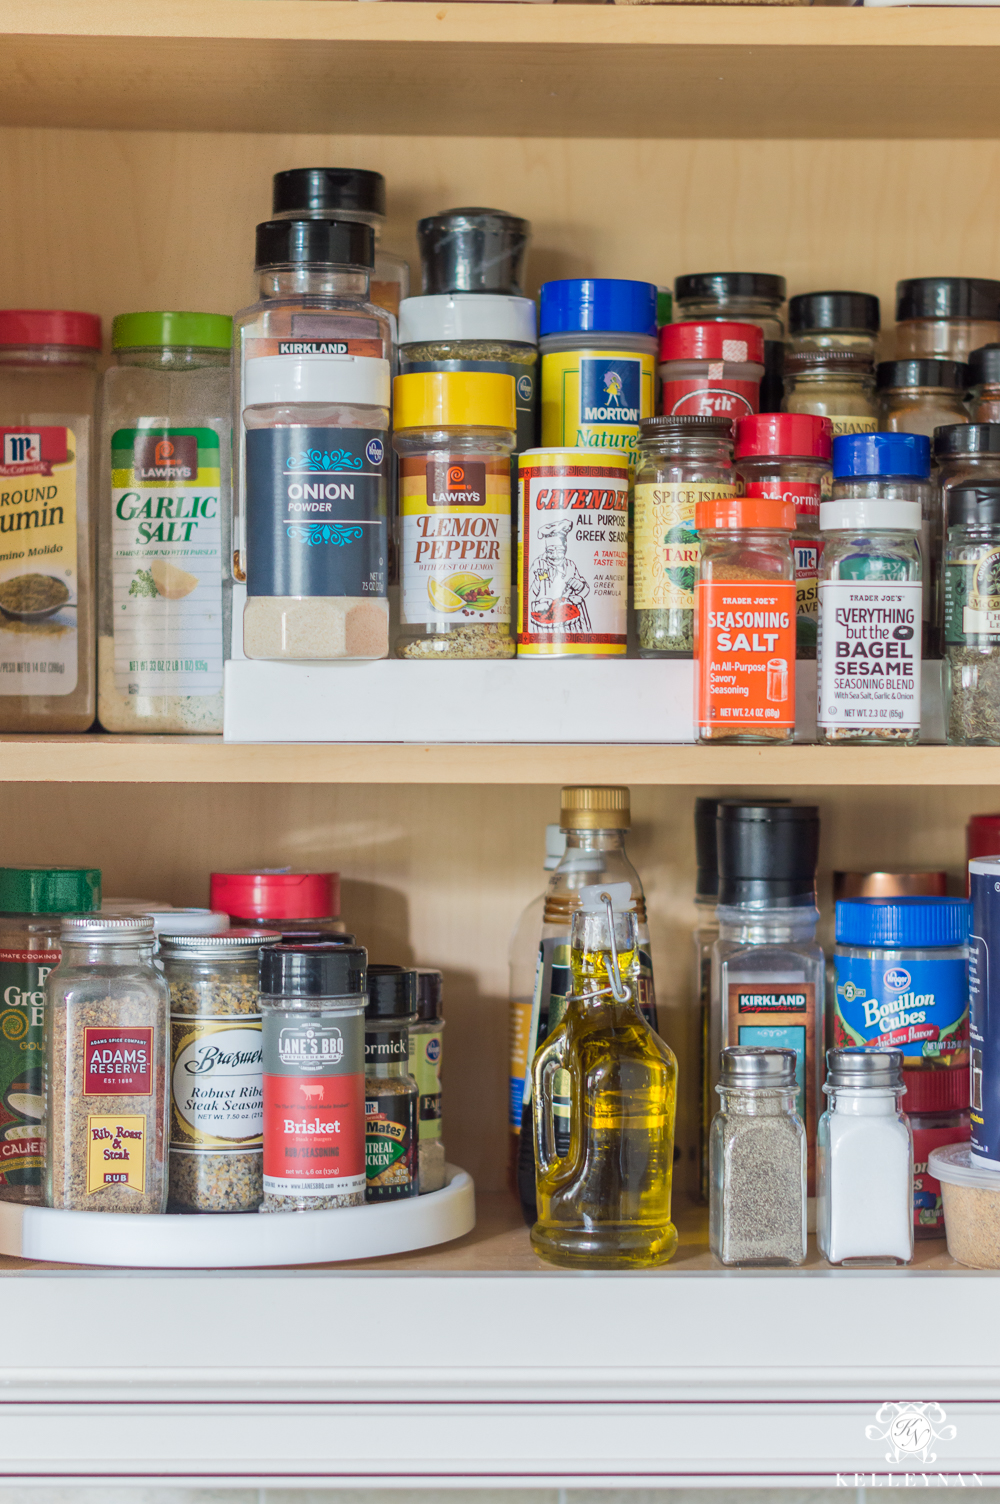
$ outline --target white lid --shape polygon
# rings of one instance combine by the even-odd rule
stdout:
[[[948,1184],[994,1191],[1000,1196],[1000,1171],[987,1168],[972,1160],[969,1142],[961,1142],[952,1145],[933,1149],[929,1155],[928,1172],[933,1178]]]
[[[247,358],[244,370],[244,406],[304,403],[355,403],[389,408],[391,398],[391,382],[389,361],[375,357],[320,354],[262,356]]]
[[[548,871],[555,870],[565,853],[567,842],[566,833],[558,823],[546,825],[546,855],[544,863],[544,870]]]
[[[974,873],[990,875],[1000,875],[1000,856],[982,856],[969,860],[968,865],[969,874]]]
[[[173,906],[168,903],[156,900],[147,900],[140,898],[107,898],[102,900],[101,912],[107,914],[141,915],[173,910]]]
[[[500,340],[533,345],[537,343],[535,302],[531,299],[497,294],[452,293],[411,297],[400,301],[398,319],[398,338],[400,345],[438,340],[463,339]]]
[[[154,928],[156,935],[194,935],[217,934],[227,931],[230,927],[229,915],[203,908],[178,908],[166,913],[153,913]]]
[[[858,498],[821,502],[819,512],[819,527],[821,531],[834,530],[866,531],[879,530],[919,533],[921,529],[921,504],[915,501],[881,500]]]

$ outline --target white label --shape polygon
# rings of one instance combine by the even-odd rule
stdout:
[[[827,728],[877,726],[912,729],[920,726],[920,674],[922,587],[919,582],[898,583],[825,581],[819,585],[819,649],[818,724]]]
[[[578,477],[571,470],[563,479],[522,475],[522,514],[523,518],[521,632],[535,642],[555,637],[588,652],[593,646],[624,643],[627,624],[627,529],[628,475],[613,473],[596,478]]]
[[[171,1147],[212,1149],[219,1140],[238,1148],[260,1146],[263,1132],[262,1040],[260,1017],[251,1015],[237,1027],[218,1027],[218,1020],[204,1020],[198,1033],[179,1052],[173,1065],[172,1086],[174,1110],[195,1140],[194,1145],[186,1142]],[[189,1024],[198,1029],[199,1020],[185,1015],[173,1015],[173,1024]]]
[[[968,635],[1000,635],[1000,611],[975,609],[965,605],[962,614],[962,631]]]

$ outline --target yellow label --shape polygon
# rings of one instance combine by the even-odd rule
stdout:
[[[107,1115],[93,1114],[87,1118],[87,1195],[109,1187],[124,1185],[140,1193],[145,1191],[147,1120],[144,1114]]]
[[[695,526],[695,509],[699,501],[724,498],[737,494],[737,485],[716,482],[698,483],[653,482],[636,485],[634,489],[634,604],[636,609],[693,609],[700,558],[700,546]]]
[[[831,415],[829,419],[831,423],[834,437],[852,434],[873,432],[877,431],[877,419],[871,416]]]
[[[626,350],[581,350],[544,354],[541,359],[541,446],[558,446],[603,451],[619,451],[629,459],[631,476],[635,471],[640,418],[653,416],[655,399],[655,356]]]

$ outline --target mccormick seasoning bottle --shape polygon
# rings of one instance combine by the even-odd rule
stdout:
[[[366,1201],[381,1202],[416,1196],[420,1189],[418,1146],[418,1109],[420,1090],[416,1079],[409,1072],[409,1026],[417,1022],[418,972],[391,965],[379,965],[368,968],[367,988],[368,1000],[365,1012],[365,1159],[367,1180]]]

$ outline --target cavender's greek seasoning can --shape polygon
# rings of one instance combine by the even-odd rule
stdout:
[[[419,1194],[418,1123],[419,1086],[408,1070],[409,1050],[408,1027],[417,1021],[417,972],[392,965],[370,966],[367,978],[368,1001],[365,1016],[365,1153],[368,1203],[408,1198]]]
[[[1000,1170],[1000,1025],[990,1021],[1000,1019],[1000,857],[980,857],[969,862],[972,921],[969,951],[969,982],[971,1061],[971,1158],[993,1170]]]

